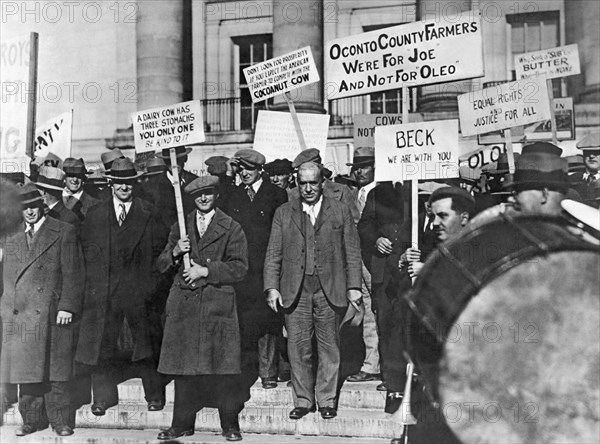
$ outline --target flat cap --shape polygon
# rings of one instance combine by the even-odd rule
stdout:
[[[212,156],[205,160],[205,165],[207,165],[207,172],[212,175],[220,175],[226,173],[227,169],[227,164],[228,158],[224,156]]]
[[[278,159],[266,164],[264,168],[268,175],[284,175],[293,173],[292,163],[289,159]]]
[[[39,167],[37,182],[34,184],[38,187],[60,191],[62,191],[64,187],[64,180],[66,175],[63,170],[55,167],[43,165]]]
[[[301,165],[308,162],[313,162],[321,164],[322,162],[319,149],[314,148],[309,148],[304,150],[296,156],[292,163],[292,168],[297,168]]]
[[[589,134],[576,144],[576,147],[581,150],[600,150],[600,132],[594,132]]]
[[[374,147],[359,147],[354,150],[353,160],[352,163],[346,163],[347,166],[362,166],[372,164],[374,164],[375,159],[374,154]]]
[[[465,190],[461,188],[453,186],[448,186],[436,189],[432,193],[429,199],[429,204],[439,200],[446,198],[458,199],[473,204],[475,203],[473,196]]]
[[[211,189],[216,191],[219,186],[219,179],[217,176],[209,175],[204,175],[206,176],[201,176],[195,179],[187,185],[184,189],[184,191],[193,197],[201,192],[206,190]]]
[[[19,188],[19,195],[22,206],[25,208],[29,206],[37,206],[43,204],[43,198],[40,192],[32,182],[28,183]]]
[[[236,152],[233,157],[240,163],[246,166],[254,168],[261,167],[265,164],[266,160],[264,155],[253,149],[243,149]]]

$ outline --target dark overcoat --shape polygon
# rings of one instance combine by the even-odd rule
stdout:
[[[77,215],[80,220],[84,220],[89,210],[94,206],[100,203],[101,201],[93,197],[85,191],[81,194],[81,199],[71,202],[67,204],[67,199],[63,196],[63,202],[66,208],[72,211]]]
[[[47,216],[48,216],[66,223],[79,227],[81,221],[79,217],[71,210],[70,210],[64,205],[63,201],[58,201],[54,207],[48,211]]]
[[[246,238],[240,225],[222,211],[217,209],[204,235],[200,239],[196,227],[196,211],[188,213],[186,226],[191,246],[190,258],[196,263],[208,268],[208,277],[200,279],[189,285],[185,283],[183,276],[184,269],[181,261],[174,262],[172,252],[180,237],[179,224],[173,224],[168,243],[158,259],[158,269],[163,272],[176,268],[177,272],[166,304],[166,322],[158,370],[162,373],[174,375],[212,375],[239,374],[241,370],[241,346],[236,303],[236,296],[232,284],[238,283],[244,278],[248,268]]]
[[[84,281],[84,271],[82,254],[75,227],[47,216],[28,247],[23,227],[3,240],[3,292],[0,304],[0,314],[3,326],[3,339],[1,359],[1,381],[13,383],[36,383],[48,381],[67,381],[71,377],[73,356],[78,325],[76,321],[81,309]],[[72,313],[75,322],[68,325],[56,325],[58,310]]]
[[[152,216],[149,204],[135,197],[124,224],[127,231],[126,242],[119,246],[119,252],[111,251],[111,224],[116,217],[112,197],[90,209],[81,228],[81,240],[86,264],[86,284],[79,342],[75,359],[81,364],[96,365],[100,356],[102,337],[103,337],[111,289],[111,255],[121,254],[126,256],[129,273],[127,281],[123,283],[127,288],[130,296],[126,302],[128,311],[137,315],[135,325],[130,325],[135,343],[132,360],[135,361],[152,357],[151,322],[147,309],[149,299],[153,294],[159,274],[156,268],[156,259],[167,241]]]

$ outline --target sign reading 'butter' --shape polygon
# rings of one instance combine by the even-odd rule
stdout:
[[[578,48],[577,44],[572,44],[567,46],[552,48],[539,51],[516,55],[514,61],[516,73],[518,79],[524,79],[542,75],[549,79],[573,75],[580,74],[580,65]]]
[[[380,126],[375,127],[375,181],[402,180],[426,180],[458,177],[459,149],[458,120],[444,120],[404,124],[400,125]]]
[[[328,100],[399,88],[403,86],[415,86],[447,82],[484,76],[481,22],[479,14],[468,10],[452,21],[438,18],[432,20],[416,22],[364,33],[327,42],[325,51],[326,89]]]

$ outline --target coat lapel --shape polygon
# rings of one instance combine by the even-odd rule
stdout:
[[[54,219],[50,217],[46,217],[46,219],[38,231],[34,236],[33,241],[26,255],[24,256],[22,265],[18,273],[17,280],[29,266],[52,246],[60,237],[60,227],[58,222]],[[26,246],[25,235],[23,231],[22,236]]]
[[[302,219],[304,216],[302,209],[302,205],[300,199],[294,199],[292,202],[292,211],[291,218],[293,222],[298,228],[304,237],[305,236]]]
[[[220,209],[216,209],[215,213],[203,237],[198,241],[199,250],[201,250],[217,240],[225,234],[228,228],[227,224],[225,224],[226,219],[224,214]]]
[[[323,201],[318,215],[315,224],[315,232],[319,230],[319,228],[323,225],[324,221],[328,218],[331,212],[329,208],[330,208],[330,202],[328,198],[323,197]]]
[[[139,199],[134,199],[123,225],[121,228],[127,232],[127,238],[131,245],[135,246],[140,240],[145,231],[146,224],[151,214],[150,212],[144,209]],[[114,205],[113,207],[113,213],[114,211]]]

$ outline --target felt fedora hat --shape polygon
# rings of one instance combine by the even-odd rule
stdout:
[[[19,197],[23,208],[42,205],[44,201],[41,193],[32,182],[28,182],[30,183],[25,184],[19,188]]]
[[[374,153],[374,147],[359,147],[354,150],[353,159],[351,163],[346,163],[347,166],[355,167],[359,166],[363,166],[374,165],[375,160]]]
[[[104,173],[104,175],[106,178],[118,181],[121,180],[131,180],[136,179],[143,175],[143,172],[138,172],[135,168],[135,166],[132,161],[128,158],[119,158],[114,161],[110,170]]]
[[[550,143],[541,142],[526,146],[522,149],[522,154],[516,163],[515,174],[508,178],[502,186],[506,189],[536,189],[540,188],[563,189],[568,189],[570,185],[568,177],[568,164],[566,159],[560,157],[563,150]]]
[[[66,176],[63,170],[58,168],[44,165],[39,167],[37,182],[35,182],[35,185],[40,188],[50,189],[60,191],[62,191],[64,187],[64,180]]]
[[[180,158],[189,155],[190,152],[191,154],[192,148],[183,146],[178,146],[175,148],[175,152],[176,158]],[[170,157],[170,148],[165,148],[167,149],[163,149],[160,153],[156,153],[156,155],[155,156],[166,160],[171,158]]]

